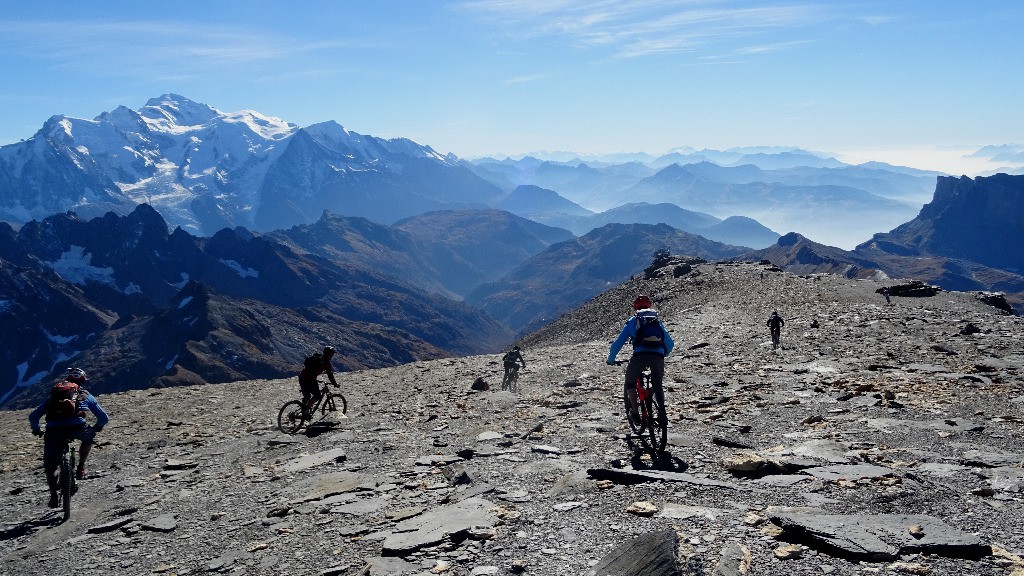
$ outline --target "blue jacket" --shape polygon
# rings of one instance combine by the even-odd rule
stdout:
[[[622,347],[628,340],[632,340],[636,338],[637,324],[636,316],[634,315],[627,320],[617,339],[612,343],[607,361],[609,363],[614,362],[615,358]],[[649,352],[657,353],[666,356],[673,350],[674,342],[671,336],[659,318],[659,323],[664,333],[664,339],[665,349],[646,347],[644,346],[634,347],[634,353]]]
[[[84,394],[79,394],[77,405],[77,411],[83,411],[87,408],[96,418],[96,423],[93,428],[98,432],[109,422],[109,417],[98,403],[95,397],[83,390]],[[79,426],[86,423],[85,417],[76,416],[71,418],[54,421],[47,420],[47,427],[72,427]],[[48,398],[29,414],[30,424],[33,430],[40,428],[40,419],[45,415]]]

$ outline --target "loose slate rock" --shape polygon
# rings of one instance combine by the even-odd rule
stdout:
[[[631,485],[641,483],[658,481],[681,482],[695,485],[712,486],[739,490],[741,487],[735,484],[700,477],[686,473],[663,471],[593,468],[587,470],[587,474],[595,480],[609,480],[617,484]]]
[[[620,545],[605,556],[587,575],[592,576],[604,576],[610,574],[636,576],[684,576],[677,563],[675,555],[678,544],[678,536],[674,530],[666,530],[641,535]]]
[[[282,473],[292,473],[301,471],[316,467],[329,462],[342,462],[346,460],[346,451],[340,448],[302,456],[284,464],[277,469]]]
[[[132,517],[128,516],[110,521],[96,526],[89,527],[87,530],[88,533],[101,533],[113,531],[126,525],[134,521]]]
[[[163,514],[145,522],[141,523],[140,529],[157,532],[173,532],[177,527],[176,516],[173,514]]]
[[[862,479],[871,479],[897,475],[893,469],[875,465],[865,464],[858,465],[839,465],[810,468],[803,471],[805,473],[821,479],[830,481],[849,480],[854,481]]]
[[[386,556],[401,556],[415,551],[421,548],[442,542],[448,536],[467,531],[474,527],[492,527],[498,519],[492,511],[495,505],[481,498],[469,498],[457,503],[440,507],[422,515],[399,522],[384,540],[382,554]]]
[[[991,548],[982,541],[980,537],[951,527],[938,518],[924,515],[840,515],[818,514],[783,514],[773,514],[769,519],[784,530],[779,539],[791,542],[799,542],[836,556],[858,561],[894,561],[901,556],[918,553],[964,558],[978,558],[991,554]],[[909,532],[909,526],[920,525],[925,534],[917,539]]]
[[[721,554],[722,556],[715,569],[714,576],[741,576],[747,574],[752,563],[752,555],[749,549],[744,545],[736,543],[732,543],[725,546],[722,550]]]

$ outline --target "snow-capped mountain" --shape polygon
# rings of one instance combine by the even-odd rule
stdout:
[[[53,116],[31,139],[0,148],[0,219],[20,223],[70,210],[82,216],[97,216],[109,211],[125,214],[142,202],[153,206],[170,224],[198,234],[212,234],[221,228],[240,225],[259,230],[269,230],[317,220],[325,208],[388,223],[429,209],[479,204],[490,201],[501,192],[461,166],[458,158],[443,155],[405,139],[385,140],[352,132],[331,121],[305,128],[251,111],[227,113],[172,93],[150,100],[136,112],[123,106],[90,120]]]

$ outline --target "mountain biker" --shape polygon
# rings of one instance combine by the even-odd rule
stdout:
[[[298,376],[301,391],[303,398],[303,403],[307,410],[313,406],[320,398],[320,391],[317,379],[319,375],[326,373],[330,382],[334,387],[338,387],[333,372],[331,360],[335,353],[335,347],[328,345],[323,348],[323,353],[315,353],[307,358]]]
[[[633,302],[634,315],[627,320],[616,340],[611,345],[606,364],[613,364],[619,351],[629,338],[633,344],[633,353],[626,367],[624,387],[625,396],[630,400],[630,417],[635,420],[639,419],[637,409],[638,401],[636,387],[637,379],[646,368],[650,368],[652,386],[658,401],[664,406],[663,378],[664,374],[664,358],[673,350],[674,342],[653,308],[650,296],[640,294]],[[642,332],[638,336],[638,328]]]
[[[523,369],[525,369],[526,363],[517,344],[508,352],[502,358],[504,369],[504,374],[502,384],[503,390],[512,381],[517,377],[519,366],[517,362],[521,363]]]
[[[773,346],[773,348],[778,348],[780,340],[781,327],[784,326],[785,322],[778,314],[777,310],[773,310],[772,314],[768,319],[766,323],[770,330]]]
[[[85,372],[79,368],[68,368],[63,378],[56,382],[50,395],[28,416],[33,435],[44,436],[44,447],[43,456],[45,473],[50,494],[49,507],[55,509],[58,505],[58,481],[56,473],[66,443],[77,439],[81,441],[78,464],[75,473],[78,480],[87,476],[86,461],[93,445],[95,435],[102,430],[110,419],[94,397],[82,387],[87,379]],[[86,408],[96,417],[96,422],[93,426],[88,425],[85,416]],[[45,414],[46,420],[45,433],[40,426],[40,420]]]

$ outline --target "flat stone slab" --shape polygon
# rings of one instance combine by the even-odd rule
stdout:
[[[1024,468],[1012,467],[1001,467],[984,470],[984,472],[992,489],[1003,492],[1018,493],[1024,491]]]
[[[433,509],[418,516],[400,521],[384,539],[382,554],[386,556],[402,556],[422,548],[440,543],[450,535],[466,531],[474,527],[492,527],[498,520],[493,512],[494,504],[481,498],[469,498],[463,501]]]
[[[1024,467],[1024,454],[996,452],[990,452],[978,450],[967,450],[963,456],[962,463],[966,465],[996,468],[999,467],[1013,467],[1015,466]]]
[[[696,485],[721,487],[739,490],[741,486],[734,484],[700,477],[685,473],[651,470],[606,469],[602,468],[587,469],[588,476],[596,480],[610,480],[617,484],[633,484],[656,481],[681,482]]]
[[[668,502],[666,502],[656,516],[661,517],[677,519],[686,519],[696,517],[705,518],[712,521],[722,518],[739,515],[741,511],[737,509],[725,509],[686,505]]]
[[[913,428],[918,429],[929,429],[941,432],[976,432],[984,430],[985,424],[959,418],[954,418],[938,420],[922,420],[924,421],[880,418],[871,418],[866,421],[867,425],[880,430]]]
[[[772,486],[781,487],[792,486],[801,482],[810,481],[811,477],[805,474],[782,474],[780,475],[770,475],[751,480],[750,482],[757,485],[766,486]]]
[[[305,502],[323,499],[327,497],[354,491],[362,488],[370,478],[366,475],[345,471],[339,471],[319,475],[294,482],[290,487],[290,491],[295,497],[294,502]]]
[[[851,459],[846,455],[849,449],[846,445],[832,440],[811,440],[791,447],[781,452],[783,456],[790,455],[808,458],[823,461],[830,464],[844,464],[849,463]]]
[[[853,465],[839,465],[808,468],[801,472],[824,480],[833,481],[845,480],[854,481],[862,479],[871,479],[897,475],[897,472],[893,469],[885,467],[867,464],[857,464]]]
[[[331,507],[331,513],[337,513],[358,516],[374,513],[379,511],[389,504],[389,501],[379,498],[367,498]]]
[[[331,450],[305,455],[285,463],[276,469],[282,473],[294,473],[316,467],[331,462],[344,462],[347,457],[345,449],[338,448]]]
[[[476,440],[478,442],[484,442],[503,439],[504,435],[498,432],[492,431],[484,431],[477,435]]]
[[[169,513],[167,514],[163,514],[141,523],[141,529],[143,530],[166,533],[174,531],[177,527],[176,515]]]
[[[782,540],[801,543],[831,555],[857,561],[888,562],[910,554],[930,554],[961,558],[978,558],[992,554],[991,547],[983,542],[979,536],[958,530],[946,524],[940,519],[925,515],[861,515],[793,514],[782,513],[770,515],[770,520],[783,529]]]
[[[134,521],[134,520],[130,515],[125,517],[119,518],[108,522],[87,528],[87,533],[92,534],[110,532],[118,529]]]

